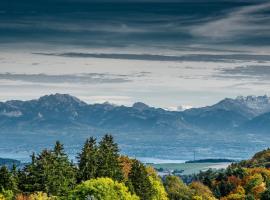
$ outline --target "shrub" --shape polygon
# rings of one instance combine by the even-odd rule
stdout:
[[[153,193],[152,196],[151,200],[168,200],[167,194],[164,187],[162,182],[160,178],[158,176],[154,168],[150,167],[146,167],[148,175],[149,173],[149,178],[151,185]]]
[[[10,190],[5,190],[3,188],[0,194],[0,200],[12,200],[14,195],[12,191]]]
[[[183,182],[179,177],[175,176],[167,176],[165,179],[165,180],[164,184],[170,200],[180,200],[178,199],[184,200],[188,200],[192,199],[193,191],[184,183]]]
[[[135,195],[133,195],[129,192],[127,187],[122,183],[120,183],[109,178],[96,178],[98,179],[93,179],[83,182],[76,187],[75,188],[70,194],[68,198],[70,200],[75,200],[88,199],[86,198],[97,200],[111,200],[115,199],[120,200],[139,200],[139,198]]]
[[[196,198],[201,197],[202,200],[214,200],[216,199],[213,194],[211,190],[206,186],[201,183],[202,182],[194,181],[196,182],[192,182],[189,186],[191,190],[192,190],[194,194],[193,193],[193,198],[198,197]]]

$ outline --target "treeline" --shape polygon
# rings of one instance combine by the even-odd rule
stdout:
[[[231,162],[229,163],[235,162],[235,160],[229,159],[200,159],[198,160],[192,160],[184,162],[186,163],[218,163],[227,162]]]
[[[209,170],[205,172],[202,172],[195,176],[195,179],[210,188],[215,197],[222,200],[270,200],[270,171],[269,167],[270,159],[270,149],[267,149],[257,153],[249,160],[245,160],[238,163],[234,163],[226,169],[217,171]]]
[[[53,149],[50,150],[46,149],[40,152],[38,155],[32,154],[31,158],[31,162],[22,169],[16,169],[15,164],[10,171],[5,165],[0,168],[0,200],[54,200],[58,199],[69,200],[83,200],[87,199],[96,200],[166,200],[170,199],[174,200],[179,199],[214,199],[214,197],[209,189],[201,183],[197,182],[187,186],[177,176],[168,176],[163,182],[152,167],[146,166],[138,160],[129,158],[129,157],[120,155],[118,146],[111,135],[105,135],[99,143],[95,138],[91,137],[85,141],[83,148],[77,157],[77,164],[72,163],[65,152],[62,144],[57,141]]]
[[[258,167],[260,161],[266,163],[270,160],[270,149],[262,153],[258,153],[256,158],[252,158],[252,160],[231,165],[227,170],[215,171],[210,170],[202,172],[193,178],[196,180],[187,185],[178,176],[166,176],[162,181],[152,167],[147,166],[135,159],[120,155],[118,146],[111,135],[105,135],[98,143],[95,138],[91,137],[85,141],[83,148],[77,157],[77,165],[69,160],[63,146],[60,142],[56,142],[54,148],[49,150],[45,149],[36,155],[32,153],[31,162],[22,169],[17,169],[15,165],[10,170],[5,166],[0,167],[0,200],[83,200],[87,199],[94,200],[195,200],[213,200],[217,199],[228,200],[245,200],[270,199],[270,170],[262,166]],[[251,165],[256,167],[249,168]]]

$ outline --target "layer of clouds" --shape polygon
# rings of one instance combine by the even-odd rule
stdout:
[[[270,4],[263,1],[238,1],[239,3],[225,3],[215,4],[213,0],[209,1],[205,0],[199,1],[196,4],[186,0],[179,2],[184,2],[183,6],[179,5],[164,4],[164,7],[157,4],[150,5],[146,4],[133,7],[127,4],[123,5],[103,6],[89,5],[73,0],[63,0],[63,2],[70,2],[70,4],[58,4],[53,1],[49,1],[43,6],[44,1],[37,2],[32,0],[27,6],[20,1],[12,3],[15,5],[13,9],[3,7],[0,11],[0,39],[6,42],[36,42],[68,44],[72,44],[90,46],[115,46],[140,45],[151,46],[161,44],[168,47],[176,47],[185,44],[202,44],[206,46],[210,44],[222,43],[226,42],[232,45],[237,44],[244,39],[249,45],[255,42],[259,44],[269,43],[270,40],[269,35],[270,31],[269,24],[270,18],[269,13],[265,12],[270,8]],[[205,9],[205,3],[208,3],[208,9]],[[93,0],[86,0],[83,2],[90,2]],[[269,40],[261,41],[266,38]],[[194,12],[187,12],[190,10]]]
[[[258,5],[257,1],[251,4],[237,3],[189,4],[173,5],[165,4],[161,6],[150,4],[143,6],[129,5],[101,7],[79,5],[74,1],[75,5],[52,7],[41,7],[37,1],[31,0],[34,4],[27,8],[18,6],[8,11],[0,10],[0,41],[2,41],[0,49],[0,89],[1,99],[28,99],[52,93],[68,93],[90,102],[110,101],[119,104],[128,104],[139,101],[159,107],[181,109],[178,105],[202,106],[212,104],[225,97],[234,97],[238,95],[263,95],[269,91],[268,71],[267,67],[270,63],[269,49],[265,51],[261,50],[261,46],[269,44],[269,14],[265,8],[269,9],[269,3]],[[241,46],[240,40],[247,40],[247,44],[258,43],[260,47]],[[41,47],[36,47],[37,42]]]
[[[114,59],[136,60],[157,61],[188,61],[211,62],[227,62],[248,61],[259,61],[263,62],[266,61],[270,61],[270,55],[265,55],[243,54],[192,54],[179,56],[167,55],[144,54],[132,54],[110,53],[84,53],[72,52],[69,52],[65,53],[33,53],[38,55],[53,56],[71,57],[86,58],[91,58]]]
[[[264,3],[255,5],[246,6],[229,12],[223,16],[219,17],[219,19],[210,20],[210,21],[204,24],[198,25],[200,26],[195,26],[191,29],[191,33],[195,36],[204,37],[219,40],[229,40],[244,39],[248,37],[259,38],[268,37],[270,33],[270,17],[267,13],[270,8],[270,3],[268,2]]]
[[[131,81],[128,77],[127,75],[121,75],[105,74],[97,73],[79,74],[75,75],[71,74],[59,75],[37,74],[19,74],[7,73],[4,73],[0,74],[0,81],[8,80],[15,81],[19,81],[37,83],[66,83],[87,84],[91,84],[112,83],[120,83],[129,82]]]
[[[232,68],[225,68],[220,70],[221,74],[218,75],[218,76],[223,78],[238,79],[249,79],[247,80],[254,79],[261,81],[269,81],[270,79],[270,66],[268,65],[249,65],[247,66],[239,66]]]

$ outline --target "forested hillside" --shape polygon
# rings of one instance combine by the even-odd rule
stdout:
[[[82,200],[86,199],[97,200],[140,200],[212,200],[216,199],[229,200],[250,200],[255,199],[270,200],[270,171],[267,167],[270,160],[269,154],[270,150],[265,150],[254,155],[253,159],[233,164],[226,169],[217,171],[210,170],[201,172],[193,177],[193,181],[188,185],[183,182],[179,177],[170,175],[160,178],[152,167],[147,166],[135,159],[120,155],[118,146],[111,135],[105,135],[98,143],[95,138],[91,137],[87,139],[80,153],[78,153],[76,164],[69,160],[62,144],[57,140],[53,149],[45,149],[38,154],[32,154],[30,163],[26,164],[23,169],[18,169],[15,162],[11,169],[4,165],[0,169],[0,186],[1,190],[0,195],[0,200],[52,200],[59,199]]]

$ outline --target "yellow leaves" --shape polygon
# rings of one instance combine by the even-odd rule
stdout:
[[[154,189],[154,194],[151,200],[168,200],[167,194],[165,190],[164,186],[161,180],[158,176],[156,171],[153,167],[149,166],[147,166],[146,169],[148,176],[149,174],[149,179],[151,183],[152,187],[153,191]]]
[[[29,200],[53,200],[53,198],[49,197],[48,196],[46,193],[38,192],[33,194],[32,193],[29,197]]]
[[[259,199],[261,193],[265,191],[266,187],[265,188],[265,183],[263,183],[259,185],[252,188],[252,192],[257,200],[258,199]]]
[[[16,200],[56,200],[56,198],[54,197],[50,197],[45,193],[41,192],[37,192],[29,195],[19,194],[16,196]]]
[[[84,182],[78,185],[70,194],[68,199],[72,200],[76,200],[85,199],[89,197],[93,197],[97,200],[110,200],[114,199],[125,200],[139,200],[139,198],[135,195],[133,195],[129,192],[127,187],[122,183],[120,183],[109,178],[99,178],[95,179],[92,179]]]
[[[151,200],[168,200],[167,194],[163,185],[161,181],[158,177],[154,178],[156,177],[149,176],[150,181],[152,185],[153,191],[154,189],[154,194]]]
[[[193,189],[194,194],[193,198],[198,199],[198,198],[204,200],[214,200],[216,199],[210,189],[206,186],[201,183],[202,182],[194,181],[196,182],[192,182],[189,186],[192,191]]]
[[[176,176],[171,176],[171,175],[166,177],[164,183],[166,190],[168,194],[169,199],[175,199],[188,200],[192,199],[192,191],[180,178]]]
[[[146,169],[148,174],[153,177],[158,177],[158,176],[155,169],[153,167],[149,166],[147,166]]]
[[[202,200],[204,199],[200,196],[196,196],[198,195],[194,196],[193,195],[192,200]]]
[[[222,200],[226,200],[224,199],[229,200],[245,200],[245,195],[239,194],[231,194],[229,195],[225,198]]]
[[[246,195],[245,194],[245,189],[241,186],[237,186],[237,188],[227,196],[221,199],[224,200],[245,200]]]

